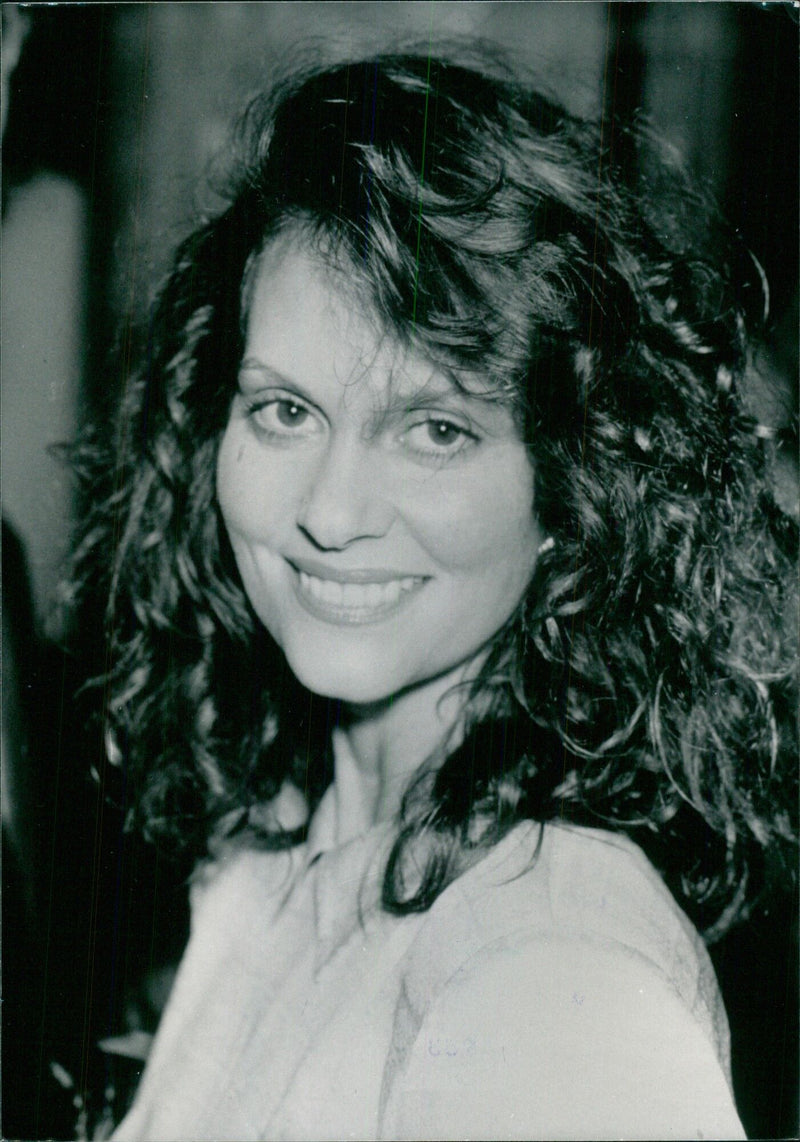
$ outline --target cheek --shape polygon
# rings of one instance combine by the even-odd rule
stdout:
[[[420,501],[416,515],[417,532],[422,543],[439,564],[452,572],[467,574],[482,572],[494,576],[505,570],[510,578],[527,580],[532,570],[542,533],[534,514],[533,473],[526,461],[524,466],[500,464],[443,488],[434,500]]]
[[[223,436],[218,453],[216,480],[217,499],[223,519],[233,540],[235,535],[256,539],[269,537],[284,513],[278,507],[287,503],[285,479],[281,480],[273,465],[266,463],[263,452],[248,446],[244,433],[238,430],[238,426],[231,425]]]
[[[244,445],[236,439],[237,434],[230,423],[222,436],[218,451],[216,469],[216,497],[224,521],[229,530],[234,529],[238,530],[237,509],[239,502],[239,492],[244,483],[242,472],[242,465],[244,454]]]

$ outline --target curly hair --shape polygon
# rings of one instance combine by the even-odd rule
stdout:
[[[77,556],[76,592],[107,598],[104,682],[110,759],[123,763],[137,818],[151,837],[170,837],[201,853],[212,837],[243,832],[253,844],[290,845],[302,835],[278,830],[265,809],[287,779],[316,801],[331,778],[329,737],[337,706],[303,690],[247,602],[215,501],[215,457],[235,389],[251,266],[269,238],[293,226],[324,255],[345,259],[384,328],[455,375],[480,373],[517,412],[534,463],[536,512],[549,542],[517,611],[495,638],[488,660],[466,696],[468,734],[457,748],[428,767],[406,795],[384,883],[384,906],[396,913],[427,908],[446,884],[521,819],[571,821],[625,832],[642,846],[710,939],[746,913],[767,883],[791,870],[797,769],[793,737],[795,525],[772,502],[761,442],[740,392],[748,361],[739,255],[703,239],[714,214],[668,156],[640,160],[646,134],[579,121],[486,58],[465,63],[420,53],[385,56],[298,72],[250,107],[243,121],[244,152],[226,208],[184,241],[148,322],[139,365],[126,382],[116,436],[84,450],[93,504]]]

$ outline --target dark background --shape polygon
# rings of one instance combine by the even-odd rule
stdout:
[[[579,3],[439,4],[95,4],[31,7],[24,51],[13,78],[3,157],[2,342],[3,425],[4,749],[3,977],[4,993],[3,1137],[74,1137],[74,1092],[52,1078],[50,1063],[58,1061],[79,1088],[123,1087],[128,1076],[109,1076],[95,1043],[135,1014],[145,1028],[157,1019],[159,971],[178,957],[186,926],[185,875],[124,832],[125,787],[110,791],[91,779],[103,753],[97,730],[88,730],[72,694],[82,666],[56,649],[63,632],[55,584],[77,508],[68,476],[46,452],[48,444],[74,435],[87,413],[105,409],[118,391],[132,322],[148,303],[175,243],[216,199],[211,183],[234,113],[293,45],[312,36],[331,57],[388,43],[396,37],[475,33],[506,46],[576,113],[650,118],[712,191],[763,267],[771,288],[763,386],[753,393],[761,419],[777,427],[796,413],[798,233],[798,15],[791,5],[735,3]],[[732,1026],[734,1078],[740,1114],[751,1137],[794,1137],[797,1133],[797,903],[790,898],[776,902],[770,915],[740,928],[713,950]],[[791,475],[785,510],[797,511]]]

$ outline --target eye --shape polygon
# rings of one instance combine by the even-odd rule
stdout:
[[[321,422],[315,413],[301,400],[288,396],[277,396],[254,401],[247,407],[247,415],[258,430],[269,438],[304,438],[316,435],[322,430]]]
[[[410,426],[403,435],[403,441],[410,450],[421,456],[438,460],[445,459],[460,453],[477,442],[477,436],[470,429],[450,419],[440,416],[431,416]]]
[[[300,428],[310,415],[308,409],[295,401],[279,400],[272,403],[269,407],[270,412],[274,412],[275,419],[283,426],[291,429]]]

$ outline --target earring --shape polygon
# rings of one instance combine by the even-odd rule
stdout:
[[[555,547],[555,540],[553,536],[547,536],[538,549],[537,556],[541,556]]]

